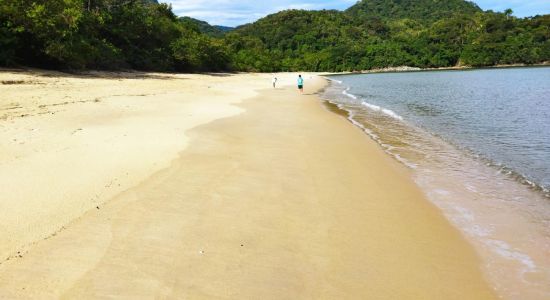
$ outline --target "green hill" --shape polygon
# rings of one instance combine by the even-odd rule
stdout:
[[[238,28],[226,38],[231,47],[232,61],[237,69],[268,71],[283,70],[348,71],[400,66],[425,67],[447,67],[460,65],[484,66],[519,63],[532,64],[550,60],[550,15],[520,19],[504,13],[484,12],[471,2],[458,0],[364,0],[344,11],[317,11],[289,10],[270,15],[255,22]]]
[[[209,36],[216,37],[222,37],[225,33],[230,31],[235,28],[223,26],[211,25],[207,22],[196,19],[189,17],[180,17],[179,20],[184,24],[189,27],[194,28],[200,32]]]
[[[28,66],[58,69],[115,69],[126,68],[162,71],[208,71],[225,70],[248,71],[347,71],[399,66],[426,67],[446,67],[460,65],[483,66],[519,63],[532,64],[550,61],[550,15],[516,19],[509,11],[505,13],[484,12],[471,2],[460,0],[362,0],[345,11],[329,10],[314,11],[296,10],[285,10],[237,28],[214,26],[200,20],[176,16],[169,5],[150,0],[129,1],[125,0],[56,0],[42,1],[20,0],[2,0],[0,4],[0,66]]]
[[[362,0],[346,10],[346,13],[354,17],[367,18],[375,17],[385,19],[403,19],[407,18],[412,19],[419,20],[423,22],[431,22],[445,18],[451,17],[457,13],[472,14],[483,11],[477,5],[469,1],[457,0]]]
[[[229,69],[228,56],[222,42],[201,33],[197,26],[181,21],[173,12],[169,5],[151,0],[128,1],[124,0],[56,0],[42,1],[20,0],[0,0],[0,66],[28,66],[57,69],[129,69],[167,71],[212,71]]]
[[[219,25],[213,25],[213,27],[225,33],[229,32],[235,29],[234,27],[225,26]]]

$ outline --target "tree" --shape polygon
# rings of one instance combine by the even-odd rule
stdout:
[[[507,19],[511,17],[513,13],[513,10],[509,8],[505,10],[504,13],[504,14],[507,18]]]

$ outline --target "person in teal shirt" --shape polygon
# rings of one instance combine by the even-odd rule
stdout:
[[[304,83],[303,77],[300,75],[299,75],[297,83],[298,83],[298,89],[301,90],[299,91],[303,93],[303,89]]]

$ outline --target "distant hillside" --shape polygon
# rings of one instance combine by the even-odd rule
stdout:
[[[186,17],[180,17],[179,20],[184,23],[191,27],[195,28],[200,32],[213,37],[222,37],[225,33],[230,31],[235,28],[230,27],[215,25],[211,25],[204,21],[185,16]]]
[[[296,49],[306,45],[316,50],[321,50],[325,47],[335,43],[336,39],[342,34],[340,30],[353,21],[339,11],[333,10],[312,11],[300,10],[286,10],[275,14],[270,15],[251,24],[245,25],[236,29],[236,33],[246,36],[251,36],[259,38],[268,48],[279,47],[283,50],[290,49]]]
[[[212,26],[223,32],[227,32],[231,31],[235,29],[234,27],[231,27],[219,25],[214,25]]]
[[[484,12],[471,2],[460,0],[362,0],[345,11],[329,10],[314,11],[298,10],[285,10],[237,28],[214,26],[196,19],[176,16],[169,5],[152,0],[109,0],[93,1],[71,0],[25,1],[0,1],[0,66],[28,66],[57,69],[131,69],[163,71],[216,71],[225,70],[248,71],[350,71],[402,66],[420,67],[487,66],[502,64],[533,64],[550,61],[550,15],[516,19],[509,10],[504,13]]]
[[[425,22],[431,22],[452,16],[457,13],[466,14],[474,14],[482,11],[477,5],[472,2],[460,0],[362,0],[345,11],[355,17],[375,17],[385,19],[402,19],[406,18],[413,19]]]
[[[347,71],[400,66],[423,67],[447,67],[460,65],[483,66],[520,63],[531,64],[550,61],[550,15],[519,19],[507,13],[484,12],[476,5],[471,2],[460,0],[364,0],[344,11],[324,10],[320,11],[288,10],[270,15],[255,22],[239,27],[226,37],[233,56],[233,63],[238,69],[272,71],[276,70]]]

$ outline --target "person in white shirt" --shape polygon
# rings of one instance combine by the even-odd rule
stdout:
[[[276,88],[276,84],[278,79],[276,78],[278,77],[273,77],[272,84],[273,84],[273,88]]]

